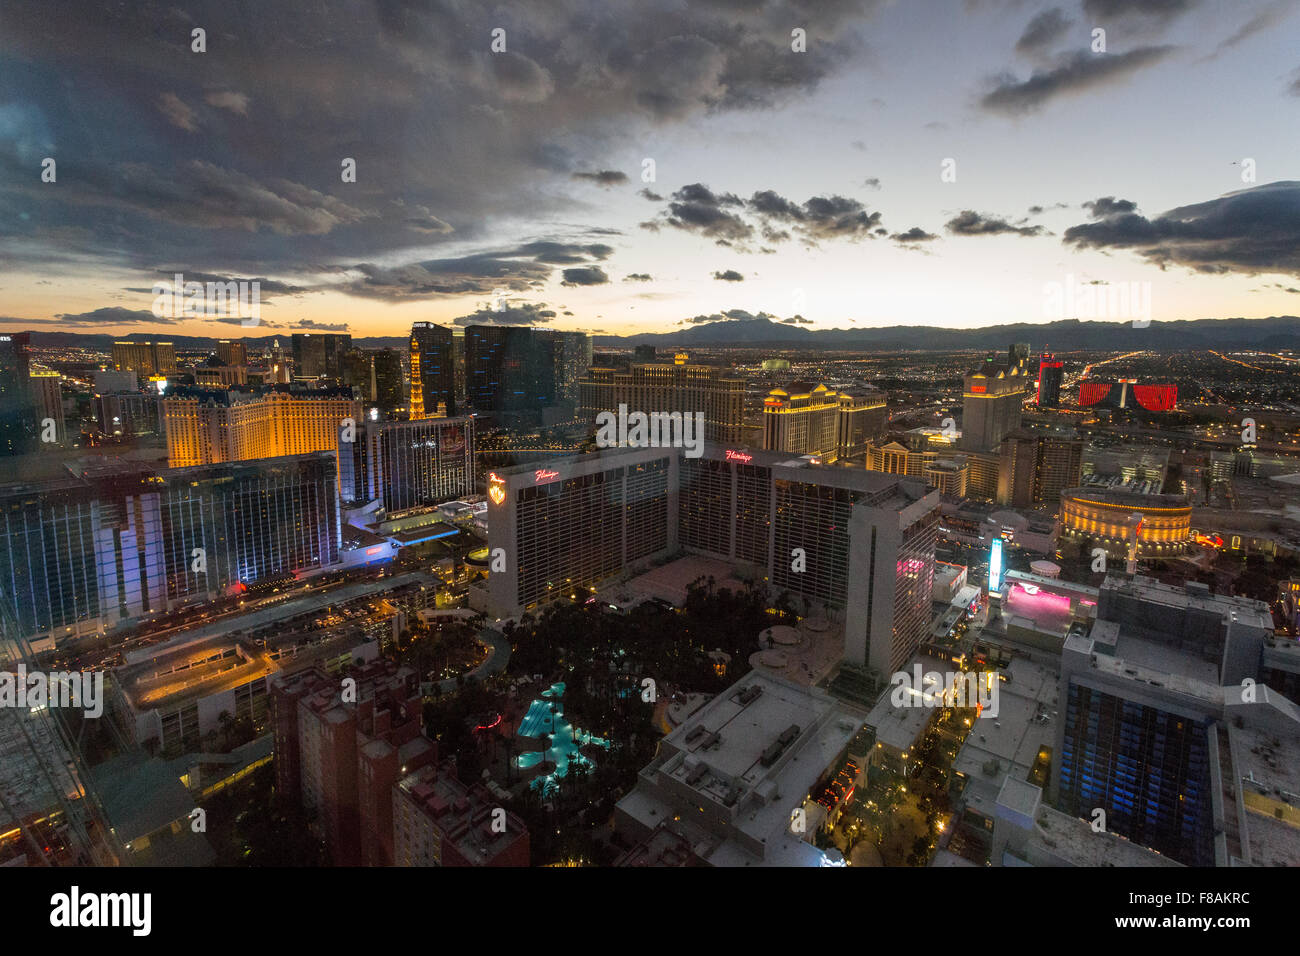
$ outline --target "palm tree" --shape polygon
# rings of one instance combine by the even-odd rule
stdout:
[[[228,711],[222,710],[218,716],[218,721],[222,729],[224,745],[224,750],[230,750],[230,745],[231,733],[234,723],[234,719]]]

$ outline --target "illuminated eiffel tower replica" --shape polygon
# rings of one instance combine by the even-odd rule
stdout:
[[[61,708],[0,707],[0,864],[12,864],[25,856],[27,865],[64,866],[118,866],[130,858],[110,828],[100,800],[94,791],[69,715]],[[23,663],[29,672],[43,668],[29,641],[23,639],[4,594],[0,592],[0,670],[14,670]]]

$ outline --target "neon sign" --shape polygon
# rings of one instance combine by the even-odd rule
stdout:
[[[540,483],[544,481],[548,481],[553,479],[559,477],[559,473],[556,471],[544,469],[539,469],[535,471],[535,483]]]
[[[499,505],[503,503],[506,497],[506,492],[504,486],[504,480],[495,474],[495,472],[490,472],[489,477],[488,496],[494,504]]]
[[[743,463],[750,463],[753,459],[752,455],[728,449],[725,452],[725,458],[729,461],[737,461]]]

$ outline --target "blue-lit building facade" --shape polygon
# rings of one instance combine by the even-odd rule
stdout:
[[[410,345],[410,418],[415,419],[432,417],[438,413],[440,403],[444,404],[447,415],[455,416],[457,412],[455,377],[455,360],[452,329],[425,322],[417,322],[412,327]]]
[[[1214,866],[1210,738],[1214,722],[1207,714],[1182,713],[1071,681],[1065,702],[1059,777],[1059,810],[1092,821],[1095,809],[1103,809],[1106,829],[1193,866]]]
[[[448,418],[431,418],[389,422],[370,421],[358,429],[352,442],[340,441],[338,446],[341,495],[346,502],[361,503],[377,501],[386,513],[395,514],[448,501],[474,492],[476,480],[474,419],[467,416]]]
[[[178,469],[123,468],[40,483],[0,486],[0,596],[23,638],[59,638],[95,633],[192,603],[200,603],[268,581],[323,570],[340,562],[341,531],[334,455],[321,454]]]

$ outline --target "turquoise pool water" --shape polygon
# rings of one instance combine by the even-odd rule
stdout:
[[[552,761],[556,767],[550,775],[536,777],[531,784],[532,788],[542,788],[545,795],[550,795],[558,786],[557,780],[566,776],[571,762],[590,768],[594,763],[579,751],[583,746],[594,745],[608,750],[610,742],[573,726],[563,715],[563,706],[560,701],[566,686],[561,682],[542,692],[542,696],[532,702],[519,727],[518,734],[524,736],[552,735],[549,750],[526,752],[515,758],[516,766],[522,769],[529,769],[546,760]]]

